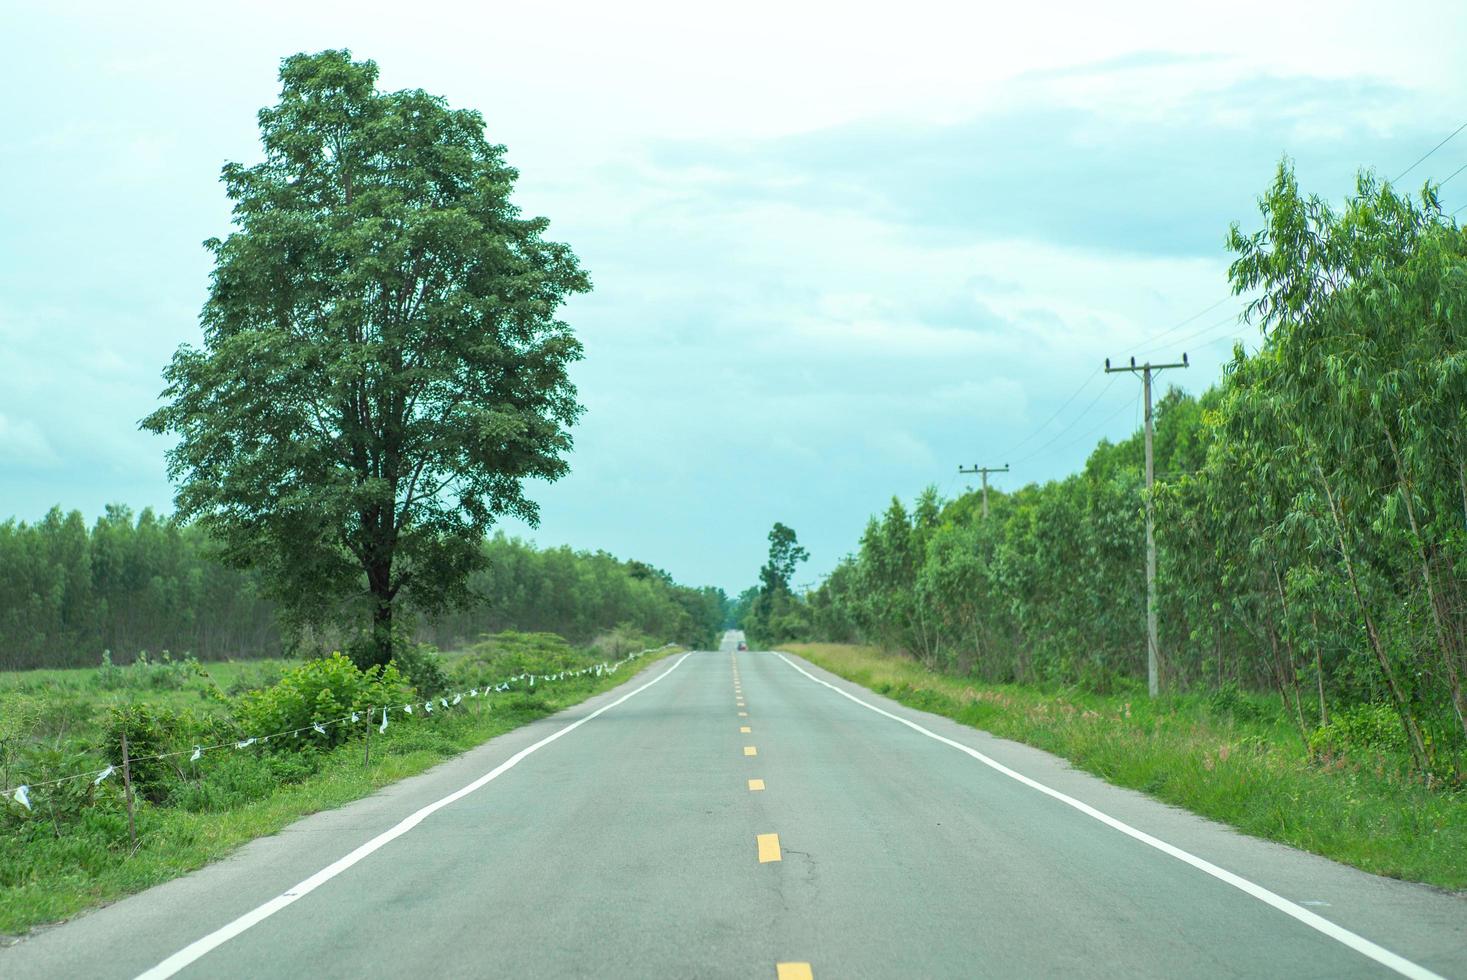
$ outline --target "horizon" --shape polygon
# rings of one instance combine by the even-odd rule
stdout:
[[[0,109],[10,141],[0,154],[12,191],[0,208],[0,336],[11,366],[0,392],[0,489],[15,520],[38,521],[53,504],[96,518],[108,502],[172,513],[162,440],[136,428],[159,403],[162,369],[180,343],[194,343],[211,261],[198,243],[230,228],[219,166],[260,159],[255,112],[276,100],[281,57],[338,46],[381,66],[380,89],[420,88],[485,116],[488,135],[522,173],[513,199],[581,257],[597,288],[564,308],[588,355],[571,372],[587,408],[565,480],[532,488],[542,525],[500,522],[508,536],[644,561],[690,586],[715,585],[734,595],[756,581],[771,524],[789,524],[812,556],[798,577],[816,581],[853,548],[868,517],[932,484],[949,500],[963,487],[958,465],[1014,465],[989,485],[1007,491],[1074,473],[1100,438],[1125,439],[1139,426],[1139,382],[1099,372],[1103,358],[1190,356],[1193,367],[1161,378],[1196,396],[1214,383],[1234,339],[1256,347],[1256,329],[1232,322],[1223,238],[1233,221],[1247,234],[1281,157],[1295,160],[1302,189],[1337,201],[1365,168],[1412,190],[1437,179],[1446,211],[1467,205],[1467,135],[1451,140],[1466,72],[1455,52],[1467,9],[1421,1],[1390,20],[1355,18],[1339,5],[1229,7],[1172,20],[1161,3],[1128,4],[1126,17],[1076,6],[1062,38],[1043,30],[1048,8],[958,14],[920,3],[896,24],[842,16],[838,6],[783,11],[776,23],[752,7],[737,21],[690,22],[677,7],[456,12],[460,29],[416,37],[373,22],[342,28],[332,12],[269,4],[224,35],[186,4],[141,15],[96,4],[16,14],[5,78],[11,90],[46,93]]]

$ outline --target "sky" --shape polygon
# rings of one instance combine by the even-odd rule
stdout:
[[[687,582],[739,590],[755,582],[773,522],[791,525],[812,555],[794,581],[815,583],[854,548],[868,516],[933,484],[949,498],[973,484],[958,465],[1012,466],[991,485],[1007,489],[1074,473],[1099,438],[1124,438],[1140,423],[1139,381],[1099,371],[1106,357],[1175,360],[1185,350],[1193,367],[1161,377],[1195,394],[1215,382],[1235,339],[1257,345],[1226,282],[1228,225],[1258,228],[1256,201],[1287,153],[1305,190],[1340,199],[1363,167],[1393,180],[1467,121],[1467,6],[1456,0],[1359,3],[817,3],[297,3],[31,4],[8,8],[0,38],[0,519],[38,520],[53,504],[94,517],[109,502],[171,510],[165,438],[139,431],[138,420],[158,406],[162,369],[179,344],[196,344],[210,264],[200,242],[230,230],[219,167],[260,159],[256,111],[276,101],[281,57],[339,47],[379,63],[381,89],[421,88],[479,112],[521,176],[514,199],[577,251],[596,286],[564,310],[587,352],[572,374],[586,408],[565,480],[532,488],[542,511],[538,529],[507,523],[510,534],[643,559]],[[1449,177],[1467,162],[1467,131],[1404,174],[1402,188]],[[1467,174],[1441,188],[1447,210],[1467,205]]]

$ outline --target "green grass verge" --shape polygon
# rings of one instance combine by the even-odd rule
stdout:
[[[1390,760],[1367,757],[1311,759],[1296,728],[1289,724],[1278,699],[1255,695],[1235,696],[1225,708],[1200,696],[1099,695],[1075,690],[1047,691],[1021,685],[988,685],[931,672],[912,660],[865,647],[831,644],[790,644],[782,647],[840,676],[907,705],[1049,751],[1114,784],[1133,789],[1265,839],[1281,842],[1374,873],[1455,890],[1467,889],[1467,797],[1460,791],[1434,790],[1400,773]]]
[[[674,651],[669,649],[634,662],[635,671],[605,676],[571,677],[531,692],[495,694],[487,711],[480,702],[424,720],[394,723],[383,736],[373,732],[371,766],[364,766],[362,740],[350,741],[316,761],[314,771],[301,781],[278,785],[260,797],[237,807],[201,812],[141,804],[137,813],[139,848],[129,855],[125,822],[115,809],[85,813],[82,822],[51,839],[33,840],[0,837],[0,876],[7,884],[0,892],[0,935],[14,936],[188,873],[222,857],[248,841],[276,832],[302,817],[354,801],[404,777],[415,775],[494,737],[571,706],[623,682]],[[34,671],[26,680],[61,684],[63,690],[84,690],[91,682],[74,671]],[[160,692],[162,699],[200,700],[194,692]],[[239,668],[251,671],[263,670],[258,664]]]

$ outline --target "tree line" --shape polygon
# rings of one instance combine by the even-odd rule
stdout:
[[[1160,402],[1154,419],[1162,681],[1170,692],[1274,688],[1305,739],[1343,713],[1351,724],[1370,724],[1421,772],[1460,777],[1467,748],[1467,593],[1463,579],[1467,538],[1467,236],[1443,212],[1430,184],[1413,200],[1363,173],[1342,209],[1301,191],[1287,160],[1260,204],[1264,227],[1252,234],[1231,230],[1233,290],[1251,297],[1248,315],[1261,329],[1261,345],[1252,355],[1238,345],[1219,383],[1197,399],[1172,390]],[[1101,441],[1076,475],[993,496],[986,521],[973,493],[945,503],[930,488],[908,509],[898,500],[866,526],[858,547],[804,603],[784,635],[863,640],[910,653],[931,666],[988,680],[1115,687],[1146,675],[1142,447],[1140,433],[1118,443]]]
[[[54,509],[33,525],[8,519],[0,529],[0,668],[96,666],[105,650],[119,663],[130,663],[141,651],[190,653],[202,659],[265,657],[340,645],[347,637],[282,624],[277,604],[267,597],[257,572],[229,567],[218,559],[218,549],[202,529],[146,509],[138,513],[114,504],[89,527],[79,512]],[[556,632],[578,645],[623,624],[648,636],[709,648],[726,615],[721,590],[679,586],[668,574],[643,563],[563,547],[543,549],[500,534],[481,542],[482,567],[468,578],[469,603],[453,612],[418,617],[410,626],[415,637],[449,647],[471,642],[483,634],[509,630]]]

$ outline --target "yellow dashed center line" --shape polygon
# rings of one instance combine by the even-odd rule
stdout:
[[[748,717],[748,711],[741,711],[737,713],[739,717]]]
[[[748,779],[748,788],[750,792],[759,791],[763,791],[765,788],[765,784],[763,779]]]
[[[791,962],[789,963],[777,963],[777,980],[814,980],[810,964],[806,962]]]
[[[747,757],[757,756],[757,748],[754,746],[745,746],[742,753]]]
[[[751,733],[751,726],[740,726],[740,733]]]
[[[756,836],[759,863],[765,863],[782,861],[781,850],[778,835],[774,833],[760,834]]]

